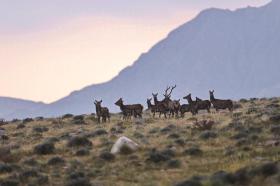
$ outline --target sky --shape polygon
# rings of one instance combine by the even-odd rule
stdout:
[[[271,0],[152,0],[133,1],[129,0],[50,0],[46,1],[32,0],[0,0],[0,66],[1,70],[0,77],[0,96],[12,97],[51,103],[65,96],[74,91],[89,85],[105,82],[111,79],[127,66],[132,64],[141,54],[146,52],[156,43],[167,36],[170,31],[193,18],[203,9],[214,7],[234,10],[238,8],[250,6],[262,6]]]

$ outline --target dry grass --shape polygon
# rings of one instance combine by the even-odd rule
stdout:
[[[280,108],[267,105],[273,104],[279,105],[279,99],[265,99],[245,102],[240,103],[242,108],[237,109],[232,113],[226,112],[215,113],[212,109],[212,113],[202,113],[194,117],[188,114],[182,119],[152,119],[147,112],[143,120],[121,121],[119,115],[114,115],[110,123],[98,124],[93,116],[84,116],[85,124],[80,124],[71,118],[58,118],[46,119],[26,123],[24,128],[17,129],[21,121],[2,126],[6,129],[9,140],[4,143],[1,148],[7,147],[11,149],[11,158],[7,164],[14,166],[12,172],[6,173],[0,173],[0,180],[4,181],[13,179],[22,185],[32,184],[49,185],[69,185],[77,179],[72,174],[76,172],[83,172],[84,176],[79,177],[80,185],[88,183],[99,185],[171,185],[190,178],[195,175],[201,175],[210,176],[214,173],[221,170],[232,172],[244,167],[258,165],[268,161],[280,161],[280,147],[266,146],[265,143],[270,140],[277,140],[277,137],[270,132],[270,126],[280,124],[280,122],[270,121],[270,117],[276,114],[280,114]],[[103,152],[109,151],[113,143],[121,136],[127,136],[140,144],[142,149],[131,155],[117,155],[113,161],[100,160],[99,155]],[[168,166],[168,160],[157,163],[147,160],[153,148],[160,152],[167,149],[171,149],[175,152],[175,156],[169,159],[178,160],[180,165],[174,168]],[[211,120],[215,122],[212,132],[218,137],[204,139],[200,136],[206,131],[193,130],[193,123],[197,120]],[[56,138],[54,153],[39,155],[34,152],[34,147],[52,137]],[[92,147],[69,147],[67,143],[70,137],[77,136],[86,136],[93,143]],[[245,131],[252,127],[260,127],[262,132],[248,132],[247,141],[237,146],[238,139],[231,138],[240,132],[240,128],[236,127],[238,123]],[[195,146],[202,150],[202,155],[194,156],[184,154],[185,150]],[[61,157],[66,163],[55,165],[48,165],[48,160],[54,157]],[[28,170],[35,170],[40,175],[36,177],[26,176],[23,180],[19,175]],[[85,148],[89,151],[89,155],[77,156],[76,151]],[[41,132],[35,131],[33,127],[47,127],[47,131]],[[267,184],[272,186],[274,182],[260,179],[263,186]],[[104,129],[108,134],[98,135],[93,132]],[[34,159],[37,163],[33,165],[27,165],[26,160]],[[162,129],[167,127],[171,125],[170,130],[163,133]],[[203,185],[212,185],[207,180]],[[47,178],[44,182],[38,178]],[[254,185],[255,181],[249,184]],[[258,136],[253,139],[253,135]]]

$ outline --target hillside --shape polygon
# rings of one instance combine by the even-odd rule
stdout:
[[[45,104],[41,102],[36,102],[19,99],[13,98],[4,97],[0,97],[0,118],[12,119],[14,115],[20,116],[20,113],[28,113],[25,111],[34,112],[38,109],[43,107]],[[21,116],[23,117],[27,116],[25,115]]]
[[[18,112],[9,117],[30,116],[58,116],[67,113],[80,114],[93,112],[93,98],[98,99],[103,99],[104,105],[108,106],[113,113],[119,109],[114,105],[115,101],[121,97],[125,100],[125,103],[140,103],[145,104],[146,98],[151,97],[151,92],[157,92],[161,94],[167,85],[177,84],[177,88],[174,92],[174,98],[180,98],[191,92],[194,96],[198,96],[202,98],[209,98],[208,89],[215,89],[217,93],[217,97],[235,99],[255,97],[264,97],[279,96],[280,92],[279,74],[280,64],[280,34],[280,1],[274,0],[272,2],[264,6],[256,8],[250,7],[239,9],[234,11],[211,8],[201,12],[197,17],[183,25],[173,31],[164,39],[151,48],[147,53],[141,55],[137,61],[131,66],[126,68],[110,81],[105,83],[89,86],[81,90],[73,92],[68,96],[51,104],[47,105],[35,112]]]
[[[235,104],[235,109],[233,113],[227,112],[216,113],[212,108],[211,113],[201,113],[194,117],[187,113],[186,118],[172,119],[151,118],[150,113],[146,112],[144,118],[130,121],[121,121],[119,115],[113,115],[110,123],[98,124],[93,115],[72,116],[68,115],[61,118],[26,120],[11,122],[0,127],[5,129],[5,134],[9,139],[4,140],[0,148],[0,185],[39,185],[94,186],[120,185],[122,186],[139,185],[214,186],[222,185],[235,186],[276,186],[280,184],[280,150],[279,146],[280,140],[280,99],[276,98],[266,99],[243,100]],[[117,139],[122,136],[126,136],[139,144],[140,148],[134,153],[124,149],[121,154],[113,155],[110,150]],[[197,128],[196,124],[205,120],[211,121],[214,125],[209,128]]]

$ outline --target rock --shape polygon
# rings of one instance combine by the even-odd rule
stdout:
[[[122,149],[130,150],[131,152],[135,152],[139,147],[139,145],[130,139],[126,137],[123,136],[121,137],[116,141],[111,150],[112,155],[113,154],[117,154],[120,153]]]

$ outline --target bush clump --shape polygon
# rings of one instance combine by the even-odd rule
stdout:
[[[35,153],[39,155],[41,155],[52,154],[54,152],[55,148],[54,144],[53,143],[49,143],[47,142],[45,143],[40,144],[36,146],[35,145],[34,152]]]
[[[67,144],[68,147],[78,147],[83,146],[90,147],[92,146],[92,142],[89,140],[84,136],[77,136],[70,138],[70,139]]]

